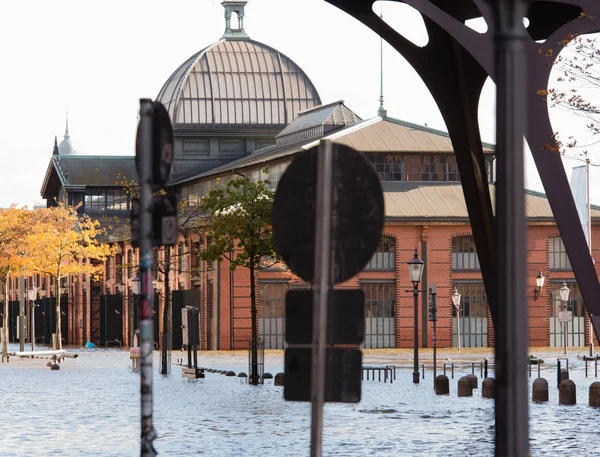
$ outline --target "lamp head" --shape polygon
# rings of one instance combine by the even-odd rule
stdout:
[[[456,287],[455,290],[451,297],[452,299],[453,304],[457,309],[460,305],[461,295],[457,289]]]
[[[418,256],[418,252],[416,248],[415,249],[413,258],[409,261],[407,263],[409,270],[409,276],[412,283],[416,287],[421,280],[422,275],[424,267],[424,263]]]

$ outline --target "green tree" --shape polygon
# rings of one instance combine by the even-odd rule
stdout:
[[[230,269],[234,270],[240,267],[248,268],[250,275],[250,290],[252,334],[251,368],[250,384],[258,384],[257,345],[257,311],[255,281],[256,271],[270,266],[262,260],[269,258],[276,262],[277,258],[271,226],[271,213],[273,204],[274,192],[270,190],[268,181],[253,182],[249,177],[240,175],[225,184],[212,188],[202,200],[200,206],[205,216],[205,228],[209,234],[207,247],[199,255],[200,259],[207,261],[218,261],[225,259],[229,261]]]

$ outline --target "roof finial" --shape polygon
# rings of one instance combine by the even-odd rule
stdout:
[[[68,139],[70,138],[69,134],[68,123],[68,110],[66,113],[66,126],[65,130],[64,139]]]
[[[57,140],[57,136],[55,135],[53,151],[53,155],[59,155],[59,150]]]
[[[222,5],[225,10],[225,20],[226,24],[225,31],[223,38],[230,39],[245,39],[249,38],[244,29],[243,23],[245,12],[244,13],[245,7],[249,0],[223,0]],[[233,18],[233,24],[231,23]]]
[[[387,116],[387,112],[384,107],[383,83],[383,38],[380,38],[380,95],[379,99],[380,105],[377,114],[378,116],[383,118]],[[381,5],[380,18],[383,19],[383,5]]]

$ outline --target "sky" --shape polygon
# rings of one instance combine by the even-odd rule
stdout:
[[[0,1],[0,86],[4,90],[0,112],[0,208],[15,204],[32,206],[43,202],[40,191],[52,153],[54,137],[61,141],[65,131],[65,116],[68,111],[71,142],[79,155],[133,155],[140,98],[155,98],[165,81],[180,64],[196,52],[220,39],[224,31],[224,15],[220,0],[105,0],[101,2],[73,0]],[[323,103],[344,100],[347,106],[364,119],[375,116],[379,105],[380,83],[380,39],[373,31],[323,0],[250,0],[246,7],[245,30],[251,38],[275,48],[296,62],[309,76],[319,92]],[[388,116],[446,131],[441,114],[426,87],[409,64],[388,45],[384,44],[384,98]],[[421,18],[406,5],[390,2],[377,2],[374,8],[379,13],[382,4],[384,20],[421,46],[427,42]],[[488,79],[481,98],[479,116],[482,140],[495,144],[495,86]],[[588,138],[583,122],[574,117],[551,111],[554,129],[566,137],[572,135]],[[526,188],[544,191],[528,151],[526,159]],[[600,204],[600,167],[591,167],[591,203]],[[566,174],[581,162],[565,160]],[[486,27],[481,23],[474,23],[473,28]]]

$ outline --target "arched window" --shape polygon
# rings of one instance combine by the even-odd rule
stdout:
[[[395,238],[387,236],[382,236],[378,244],[376,251],[364,269],[367,270],[395,270]]]
[[[466,236],[461,236],[453,238],[452,243],[452,270],[480,270],[480,265],[477,254],[473,236],[470,235]]]
[[[550,270],[571,270],[571,265],[568,257],[566,251],[564,244],[560,236],[556,236],[549,239],[549,266]]]

